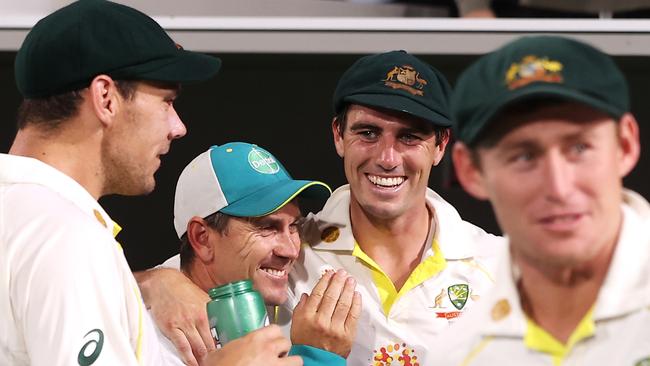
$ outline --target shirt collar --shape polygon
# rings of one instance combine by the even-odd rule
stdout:
[[[594,321],[615,317],[646,307],[650,305],[650,256],[650,233],[647,229],[650,225],[650,205],[643,197],[632,191],[625,190],[623,200],[623,223],[613,258],[604,283],[600,290],[593,312]],[[483,299],[484,303],[481,308],[487,318],[486,324],[483,328],[483,334],[487,336],[524,336],[526,328],[526,317],[520,305],[519,295],[516,288],[517,272],[511,261],[510,251],[504,251],[500,255],[496,278],[497,285],[491,294]]]
[[[62,197],[72,202],[88,215],[105,228],[114,237],[121,229],[110,217],[88,191],[75,180],[53,167],[39,160],[32,158],[6,154],[0,154],[0,181],[24,184],[33,184],[43,186],[48,188]]]
[[[319,214],[308,214],[303,227],[303,236],[313,249],[331,251],[336,250],[353,251],[355,244],[355,240],[352,233],[350,221],[350,190],[349,185],[344,185],[334,191]],[[435,239],[446,259],[462,259],[472,257],[475,247],[475,238],[464,228],[458,227],[464,223],[455,209],[430,188],[426,190],[426,203],[434,215],[435,224],[433,233],[430,230],[428,245]]]

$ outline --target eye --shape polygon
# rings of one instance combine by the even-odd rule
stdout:
[[[535,157],[534,153],[531,151],[520,151],[513,154],[508,158],[508,162],[512,163],[513,164],[525,164],[529,163],[533,161]]]
[[[588,150],[589,146],[585,143],[577,143],[572,146],[572,151],[577,154],[581,154]]]
[[[410,145],[414,144],[421,140],[422,140],[419,136],[412,134],[406,134],[400,137],[400,138],[405,144]]]
[[[258,231],[260,235],[265,237],[273,235],[275,232],[275,227],[271,226],[262,226],[258,228]]]
[[[299,226],[297,222],[295,222],[289,225],[289,232],[292,233],[297,233],[299,230]]]
[[[357,135],[361,137],[364,140],[373,140],[377,138],[378,137],[378,133],[376,131],[372,130],[361,130],[357,132]]]

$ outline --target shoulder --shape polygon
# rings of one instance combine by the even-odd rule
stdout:
[[[479,227],[467,221],[463,220],[458,212],[453,206],[432,190],[428,188],[426,198],[429,205],[434,208],[437,224],[437,238],[444,252],[453,257],[479,257],[484,256],[491,257],[497,254],[506,247],[506,241],[503,237],[491,234]]]

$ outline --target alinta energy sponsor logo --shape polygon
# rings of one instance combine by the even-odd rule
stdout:
[[[389,366],[393,365],[400,366],[420,366],[415,349],[408,346],[404,343],[395,343],[380,347],[374,351],[373,362],[370,366]]]
[[[280,170],[279,165],[275,159],[268,152],[258,149],[252,148],[248,155],[248,161],[251,167],[256,171],[263,174],[275,174]]]
[[[420,77],[420,73],[411,65],[402,65],[400,66],[394,66],[391,70],[387,72],[386,78],[382,80],[386,86],[396,89],[404,90],[413,95],[420,96],[424,95],[423,87],[428,84],[427,80]]]
[[[555,83],[562,83],[564,80],[562,74],[563,64],[558,61],[551,60],[547,57],[538,57],[533,55],[529,55],[522,58],[520,62],[512,64],[506,72],[505,82],[509,89],[512,90],[520,88],[534,82]]]

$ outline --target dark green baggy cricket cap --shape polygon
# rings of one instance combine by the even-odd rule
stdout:
[[[337,115],[346,104],[357,104],[372,107],[376,107],[406,113],[425,120],[437,126],[450,127],[451,123],[449,108],[450,87],[444,76],[436,69],[412,55],[404,51],[393,51],[384,53],[365,56],[356,61],[340,78],[333,97],[334,111]]]
[[[152,18],[130,7],[103,0],[80,0],[58,10],[39,21],[30,31],[18,52],[15,61],[15,76],[18,89],[25,98],[41,98],[87,87],[94,77],[100,74],[106,74],[117,80],[141,80],[180,83],[203,81],[215,75],[221,63],[218,58],[185,50],[174,42]]]
[[[618,119],[630,109],[627,83],[622,73],[610,57],[592,46],[572,39],[554,36],[536,36],[520,38],[489,54],[482,57],[461,74],[452,96],[451,106],[454,123],[453,129],[456,138],[471,146],[489,127],[493,120],[503,108],[513,104],[543,98],[556,98],[585,104]]]

